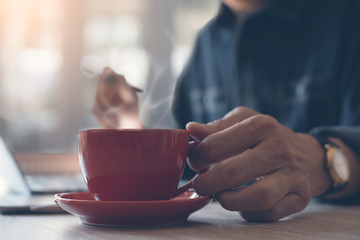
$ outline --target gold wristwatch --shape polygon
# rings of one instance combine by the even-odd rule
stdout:
[[[350,168],[348,160],[344,153],[341,150],[339,146],[328,140],[322,143],[326,154],[326,166],[330,177],[332,182],[330,189],[323,195],[328,195],[337,193],[340,191],[345,189],[348,183],[350,176]]]

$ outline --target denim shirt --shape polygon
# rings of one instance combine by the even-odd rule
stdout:
[[[356,150],[360,148],[360,0],[273,0],[270,4],[259,11],[244,17],[242,21],[236,21],[235,15],[223,4],[217,16],[213,19],[199,32],[192,56],[177,83],[173,105],[174,115],[182,128],[190,121],[206,123],[220,118],[237,106],[247,106],[259,112],[273,116],[282,124],[298,132],[328,131],[333,136],[341,138]]]

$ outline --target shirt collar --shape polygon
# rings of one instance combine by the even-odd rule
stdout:
[[[272,0],[269,4],[255,14],[269,14],[282,19],[287,20],[295,20],[301,16],[306,5],[310,3],[313,0],[290,0],[292,1],[286,0]]]
[[[303,10],[305,6],[311,2],[311,0],[273,0],[263,8],[256,12],[248,15],[248,17],[266,15],[276,17],[288,21],[294,20],[301,16]],[[226,5],[223,2],[215,19],[215,22],[219,25],[223,27],[227,27],[231,28],[236,25],[236,16],[232,10]]]
[[[220,7],[219,11],[216,17],[215,18],[215,23],[221,27],[227,27],[231,28],[235,26],[236,22],[236,16],[232,10],[226,5],[223,2]]]

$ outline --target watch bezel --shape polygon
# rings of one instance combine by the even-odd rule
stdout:
[[[337,193],[343,190],[347,187],[348,183],[350,177],[346,180],[341,179],[335,171],[333,164],[333,160],[332,158],[334,154],[335,151],[339,151],[343,154],[345,154],[341,151],[340,147],[328,138],[320,134],[314,134],[313,136],[316,138],[324,150],[325,151],[325,155],[324,164],[331,182],[331,186],[330,187],[326,192],[321,195],[323,197]]]
[[[324,147],[326,150],[326,163],[329,174],[332,180],[332,187],[336,188],[340,185],[345,185],[349,181],[350,171],[349,165],[344,154],[338,146],[334,144],[327,143]],[[347,173],[347,178],[343,178],[338,172],[335,165],[335,159],[336,153],[341,154],[342,160],[346,162],[342,163],[345,164]]]

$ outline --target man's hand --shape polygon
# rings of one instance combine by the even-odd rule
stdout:
[[[134,90],[126,81],[125,77],[114,72],[109,68],[105,68],[99,78],[99,82],[93,106],[93,112],[100,124],[106,128],[142,128],[139,118],[138,98]]]
[[[324,163],[324,151],[315,138],[309,135],[297,133],[282,125],[273,118],[243,107],[238,107],[219,120],[208,124],[190,123],[186,126],[193,137],[201,142],[189,155],[189,164],[195,170],[200,170],[215,164],[213,169],[197,177],[194,182],[194,188],[200,195],[214,195],[224,208],[234,211],[239,211],[245,220],[254,221],[275,221],[305,208],[312,197],[323,193],[330,187],[330,180],[327,174]],[[243,185],[253,180],[256,181],[249,186],[245,187]]]

